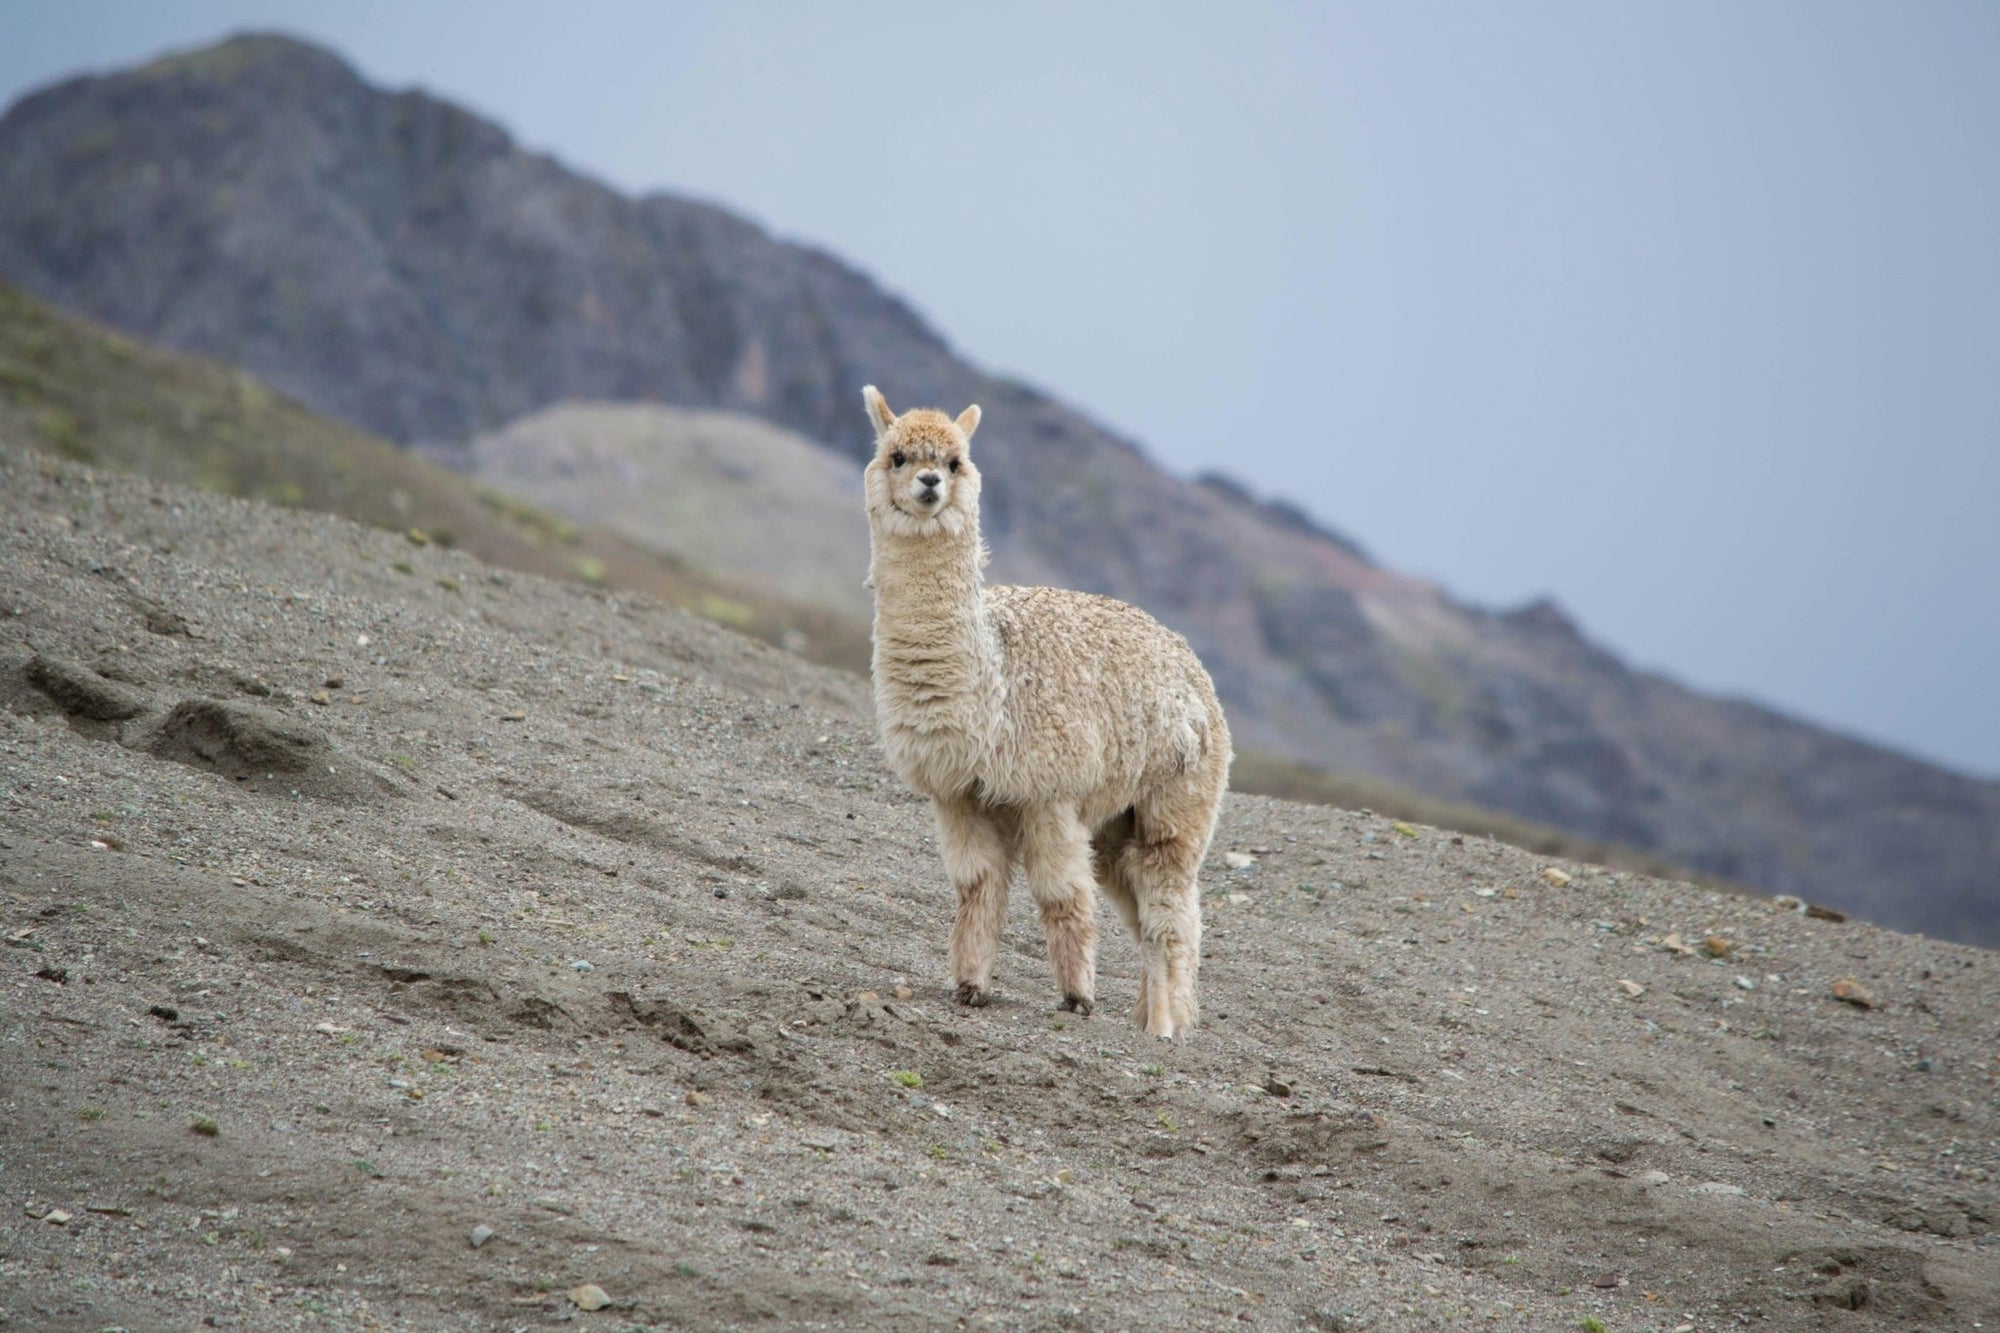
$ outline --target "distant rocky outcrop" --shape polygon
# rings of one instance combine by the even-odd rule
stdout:
[[[1746,704],[1712,700],[1621,665],[1548,604],[1502,615],[1462,606],[1431,585],[1385,569],[1296,510],[1263,502],[1228,481],[1182,482],[1079,411],[966,363],[905,303],[827,253],[778,240],[721,208],[667,195],[627,198],[515,144],[500,127],[424,93],[376,90],[333,54],[286,38],[255,36],[32,94],[0,118],[0,276],[100,320],[235,362],[318,408],[403,442],[462,441],[563,399],[650,401],[751,413],[857,459],[868,445],[857,387],[878,382],[894,404],[984,405],[981,450],[996,577],[1061,583],[1137,600],[1188,635],[1210,664],[1241,741],[1661,852],[1719,875],[1836,903],[1889,924],[2000,944],[2000,784],[1971,780]]]
[[[744,414],[646,404],[565,403],[536,413],[436,455],[487,486],[555,510],[580,523],[602,525],[697,568],[722,571],[794,602],[818,606],[865,623],[872,612],[864,581],[869,555],[867,531],[854,520],[862,501],[858,469],[805,438]]]

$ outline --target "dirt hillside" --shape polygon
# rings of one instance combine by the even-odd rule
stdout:
[[[1179,1046],[1147,1041],[1128,1025],[1135,955],[1107,915],[1098,1016],[1059,1015],[1029,912],[1016,901],[995,1008],[956,1009],[942,984],[949,905],[925,810],[880,766],[859,683],[641,599],[537,580],[371,528],[106,474],[0,446],[0,1320],[20,1329],[714,1327],[762,1323],[848,1327],[1959,1329],[2000,1326],[1995,1083],[2000,974],[1994,954],[1575,865],[1368,815],[1235,797],[1206,877],[1205,1027]]]

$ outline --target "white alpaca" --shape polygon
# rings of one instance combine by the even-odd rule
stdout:
[[[863,391],[878,446],[865,474],[875,600],[873,674],[883,746],[895,771],[934,804],[944,860],[958,897],[949,955],[960,1002],[987,1004],[1012,871],[1019,862],[1040,915],[1064,1008],[1088,1014],[1095,1003],[1095,887],[1101,888],[1133,932],[1144,958],[1135,1018],[1147,1033],[1169,1038],[1194,1024],[1201,926],[1197,874],[1211,838],[1232,757],[1228,729],[1209,677],[1184,639],[1125,602],[1065,590],[984,586],[979,514],[980,478],[967,449],[981,412],[972,406],[956,419],[924,408],[897,417],[872,385]]]

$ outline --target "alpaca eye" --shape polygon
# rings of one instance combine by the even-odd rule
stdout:
[[[955,474],[960,470],[960,460],[955,457],[950,459],[947,466],[949,471]]]
[[[902,451],[896,451],[891,456],[892,467],[899,469],[903,467],[907,461],[906,456]]]

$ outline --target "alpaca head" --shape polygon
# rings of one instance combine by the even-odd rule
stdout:
[[[884,531],[903,537],[959,536],[977,533],[980,478],[969,454],[969,441],[982,416],[977,406],[968,407],[956,420],[932,409],[913,409],[898,417],[873,385],[864,388],[864,399],[876,436],[876,451],[864,474],[867,507],[871,522]]]

